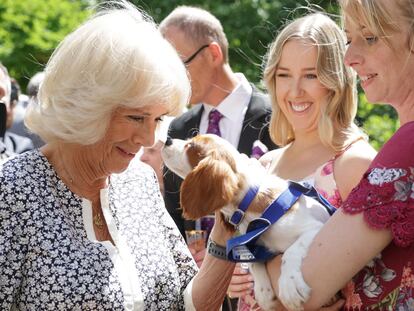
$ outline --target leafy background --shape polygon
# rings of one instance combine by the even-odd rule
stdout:
[[[193,5],[207,9],[221,20],[229,41],[230,64],[235,71],[243,72],[249,80],[261,87],[261,81],[263,58],[270,43],[284,24],[288,21],[307,12],[306,7],[327,12],[338,22],[338,8],[335,2],[330,0],[301,1],[285,0],[223,0],[219,1],[191,0],[131,0],[134,4],[148,12],[158,24],[172,9],[179,5]],[[66,34],[72,31],[94,11],[90,8],[106,1],[92,0],[0,0],[0,61],[8,67],[11,75],[17,79],[24,91],[30,77],[35,73],[43,68],[54,49]],[[378,150],[399,126],[396,113],[390,106],[369,104],[361,91],[357,122],[369,135],[371,144]]]

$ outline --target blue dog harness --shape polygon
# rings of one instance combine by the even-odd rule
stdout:
[[[314,187],[306,183],[300,183],[289,181],[287,189],[278,196],[266,209],[260,217],[250,222],[245,234],[238,236],[227,241],[226,252],[228,260],[235,262],[262,262],[270,259],[277,255],[261,245],[255,244],[261,235],[271,227],[270,226],[279,220],[297,201],[301,195],[306,195],[316,200],[324,206],[329,214],[332,215],[336,209],[321,195],[317,191]],[[257,194],[259,189],[258,184],[249,188],[247,193],[239,205],[238,209],[234,212],[229,221],[233,226],[238,227],[242,220],[247,209]]]

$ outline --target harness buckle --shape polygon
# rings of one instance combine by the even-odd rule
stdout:
[[[242,210],[238,209],[233,213],[233,214],[228,222],[232,225],[236,228],[237,228],[239,224],[240,224],[243,219],[245,214]]]

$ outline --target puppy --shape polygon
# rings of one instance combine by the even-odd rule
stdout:
[[[288,186],[287,182],[273,175],[268,174],[257,160],[250,159],[240,153],[227,141],[215,135],[206,134],[197,136],[187,141],[175,139],[166,143],[162,151],[162,155],[165,165],[175,173],[184,179],[181,188],[181,205],[184,217],[188,219],[196,219],[219,210],[228,220],[237,209],[239,204],[247,193],[250,186],[259,185],[259,191],[248,208],[238,229],[241,233],[245,233],[250,222],[261,216],[263,212]],[[301,271],[301,264],[314,237],[329,217],[329,213],[318,201],[302,195],[289,211],[260,236],[258,243],[264,246],[274,253],[283,253],[278,297],[287,308],[294,310],[302,310],[301,304],[306,301],[310,294],[310,289],[304,281]],[[260,306],[265,310],[274,310],[279,303],[273,291],[264,263],[256,262],[250,264],[250,269],[255,281],[254,286],[255,296]]]

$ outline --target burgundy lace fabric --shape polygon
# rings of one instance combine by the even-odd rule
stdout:
[[[376,157],[358,185],[351,193],[341,207],[344,212],[351,214],[363,213],[365,221],[374,229],[390,229],[394,240],[348,283],[343,292],[346,297],[345,310],[414,310],[414,122],[410,122],[401,127],[383,147]]]
[[[414,178],[414,167],[407,168],[372,168],[369,172],[365,174],[359,185],[352,191],[348,200],[343,204],[342,209],[346,212],[353,214],[363,212],[366,221],[371,227],[379,229],[390,228],[394,237],[394,241],[398,246],[405,247],[414,242],[414,186],[413,182]]]
[[[378,154],[365,174],[358,186],[354,188],[342,207],[343,211],[353,214],[363,212],[365,220],[371,227],[379,229],[389,228],[392,232],[394,238],[394,242],[399,246],[406,247],[414,242],[414,122],[410,122],[399,129]]]

